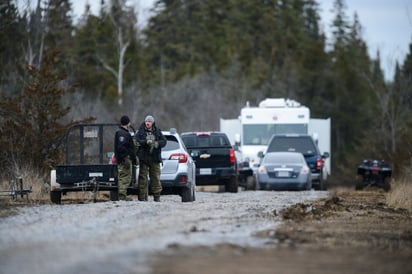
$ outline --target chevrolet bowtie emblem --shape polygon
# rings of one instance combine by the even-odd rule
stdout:
[[[206,159],[210,157],[212,155],[208,154],[201,154],[199,157],[203,159]]]

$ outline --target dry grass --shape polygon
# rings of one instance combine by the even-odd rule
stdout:
[[[412,210],[412,181],[407,179],[401,179],[397,181],[396,180],[392,180],[391,185],[391,191],[387,194],[386,201],[388,205],[393,207],[400,208],[404,208],[410,210]]]
[[[19,182],[18,177],[21,177],[23,182],[23,190],[30,190],[32,192],[22,198],[27,199],[31,201],[41,201],[49,198],[48,189],[48,184],[47,180],[38,173],[32,170],[28,169],[20,169],[14,174],[17,174],[16,178],[5,180],[0,184],[0,190],[4,191],[5,190],[9,190],[12,183],[16,183],[15,188],[20,191],[20,186]],[[18,200],[23,200],[19,194],[17,197]],[[7,196],[2,198],[7,199]]]

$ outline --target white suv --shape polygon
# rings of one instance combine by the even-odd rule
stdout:
[[[162,148],[161,157],[162,155],[161,172],[160,179],[163,189],[162,194],[176,194],[181,196],[183,202],[191,202],[195,201],[196,185],[196,167],[192,158],[189,154],[180,136],[176,131],[177,130],[173,128],[168,131],[161,131],[167,140],[166,146]]]

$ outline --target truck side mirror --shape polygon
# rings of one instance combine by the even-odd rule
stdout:
[[[330,154],[328,152],[324,152],[322,156],[322,158],[324,158],[325,159],[330,157]]]
[[[263,151],[259,151],[257,155],[259,158],[263,158],[264,156],[264,155]]]

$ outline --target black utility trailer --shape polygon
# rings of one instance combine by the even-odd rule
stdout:
[[[111,158],[114,148],[114,135],[120,124],[112,123],[89,123],[87,124],[78,124],[69,128],[65,136],[65,164],[56,166],[51,172],[50,197],[53,203],[60,204],[62,196],[69,192],[90,191],[93,193],[93,200],[96,202],[98,191],[109,191],[110,200],[118,200],[117,165],[111,163]],[[128,194],[137,194],[138,190],[136,184],[136,166],[134,166],[133,176],[128,190]],[[132,130],[131,134],[135,134]]]

